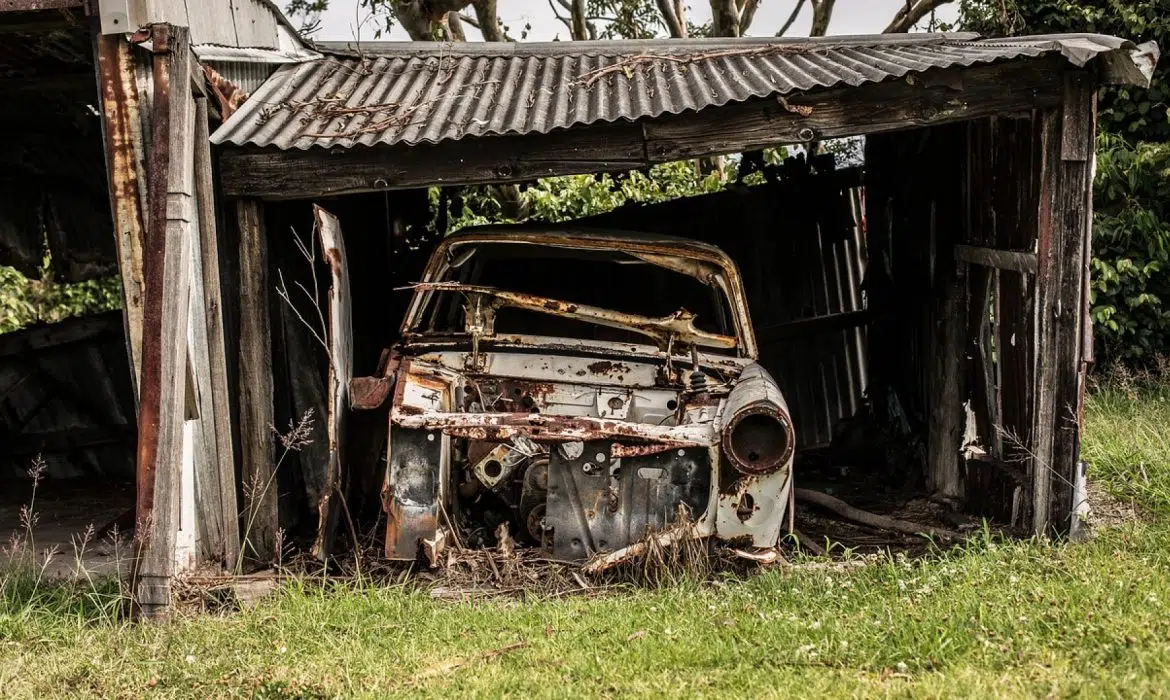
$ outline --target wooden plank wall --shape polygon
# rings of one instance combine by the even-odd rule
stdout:
[[[972,249],[996,253],[979,263],[965,262],[969,299],[966,316],[968,334],[967,369],[974,429],[987,458],[966,461],[968,507],[972,513],[1023,527],[1031,521],[1030,485],[1035,373],[1034,317],[1037,292],[1033,251],[1036,247],[1039,204],[1040,146],[1039,122],[1034,119],[990,119],[974,121],[968,126],[969,160],[966,206],[967,220],[965,241]],[[1025,264],[1017,265],[1001,251],[1014,251]]]
[[[922,457],[930,489],[971,512],[1042,535],[1064,536],[1072,526],[1085,371],[1088,360],[1086,329],[1093,127],[1095,118],[1095,88],[1090,74],[1069,72],[1064,106],[1023,116],[986,118],[959,125],[868,138],[867,210],[872,273],[866,285],[874,320],[870,336],[871,387],[892,397],[925,442]],[[894,402],[887,399],[888,419],[897,419]]]

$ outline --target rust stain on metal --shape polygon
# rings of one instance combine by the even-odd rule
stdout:
[[[704,347],[731,349],[741,346],[737,337],[704,331],[694,325],[694,314],[682,309],[663,317],[655,318],[518,292],[491,287],[450,282],[424,282],[413,286],[416,290],[461,292],[472,298],[486,300],[475,305],[484,316],[483,326],[490,329],[494,323],[496,309],[507,307],[523,309],[588,321],[599,324],[633,331],[653,339],[663,348],[668,347],[674,339]]]
[[[136,394],[141,377],[141,349],[143,322],[143,280],[144,224],[138,167],[139,159],[137,145],[142,141],[139,99],[129,47],[119,36],[100,36],[97,42],[97,51],[111,206],[118,243],[116,247],[122,276],[127,333],[133,381]]]
[[[376,410],[384,405],[388,397],[393,384],[392,379],[385,377],[355,377],[349,382],[349,399],[350,407],[354,410]]]
[[[495,229],[457,234],[442,241],[431,258],[422,279],[432,280],[441,278],[441,269],[454,247],[496,242],[526,242],[577,249],[609,251],[619,249],[633,256],[695,277],[708,285],[716,272],[723,277],[721,286],[729,291],[729,301],[737,318],[750,318],[739,269],[724,252],[715,247],[686,239],[652,240],[633,238],[620,232],[597,232],[595,236],[561,231],[532,232],[499,227]],[[705,334],[681,318],[647,319],[634,315],[609,312],[617,315],[614,320],[636,330],[660,330],[668,323],[672,332],[694,332],[696,340],[704,340],[716,347],[741,347],[744,355],[751,358],[759,356],[754,332],[749,323],[743,327],[737,322],[738,340],[716,334]],[[594,310],[590,307],[531,295],[507,292],[522,303],[526,300],[532,309],[574,314]],[[402,337],[409,339],[413,335],[416,307],[407,313],[400,330]],[[553,308],[545,308],[545,302],[553,301]],[[566,311],[565,306],[574,306],[573,311]],[[651,321],[651,328],[646,327],[646,321]]]
[[[450,436],[478,440],[504,441],[521,434],[537,442],[562,440],[579,441],[622,437],[653,441],[667,449],[698,446],[701,442],[669,438],[659,426],[581,416],[551,416],[527,413],[486,414],[444,413],[429,413],[405,415],[400,405],[393,408],[393,420],[408,427],[442,431]]]
[[[142,361],[140,394],[137,469],[137,516],[140,521],[149,522],[153,519],[154,491],[157,465],[162,385],[162,356],[167,339],[161,337],[167,214],[168,174],[170,163],[170,134],[171,88],[167,60],[161,56],[153,60],[152,71],[154,90],[148,196],[150,211],[143,264],[144,282]],[[169,42],[169,25],[156,25],[151,33],[154,54],[165,55]],[[142,546],[149,533],[148,529],[136,529],[136,537]]]
[[[657,454],[675,449],[677,445],[662,443],[634,444],[612,443],[610,451],[611,458],[630,458]]]
[[[418,553],[419,542],[415,542],[413,551],[400,551],[399,542],[400,523],[404,523],[409,520],[412,530],[436,530],[439,526],[437,517],[430,514],[408,514],[403,512],[399,504],[391,498],[384,498],[384,503],[388,504],[387,513],[386,540],[386,556],[391,559],[413,559]]]
[[[206,80],[216,98],[219,105],[222,121],[226,121],[239,107],[247,99],[248,94],[208,65],[204,65],[203,69]]]
[[[630,371],[630,367],[624,363],[603,360],[591,363],[587,367],[588,371],[597,375],[618,374]]]

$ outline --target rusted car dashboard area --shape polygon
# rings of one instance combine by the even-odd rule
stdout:
[[[789,492],[794,436],[785,401],[769,375],[754,361],[755,346],[737,270],[718,249],[689,242],[614,233],[576,232],[515,234],[491,229],[458,234],[445,240],[435,253],[403,324],[403,340],[391,350],[379,376],[354,379],[349,396],[353,409],[385,411],[389,423],[382,505],[387,517],[386,554],[390,559],[416,559],[423,545],[455,534],[463,546],[493,546],[503,524],[512,538],[562,559],[582,560],[600,552],[620,550],[684,517],[694,521],[694,533],[748,547],[773,547],[782,533]],[[541,282],[541,271],[566,260],[597,269],[599,280],[609,280],[610,268],[642,282],[643,289],[605,287],[595,294],[566,285],[558,290],[555,274]],[[492,267],[505,269],[516,290],[492,284]],[[676,298],[654,292],[678,288],[679,279],[687,290]],[[566,335],[539,334],[555,329]]]

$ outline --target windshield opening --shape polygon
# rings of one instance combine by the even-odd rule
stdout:
[[[650,263],[621,251],[592,251],[507,242],[478,243],[472,256],[462,247],[452,256],[459,266],[450,268],[440,281],[484,286],[654,318],[666,317],[682,309],[695,314],[694,325],[699,330],[731,336],[737,335],[725,294],[716,286],[707,284],[691,276]],[[531,310],[505,307],[498,310],[495,322],[495,335],[532,335],[641,344],[653,342],[646,335],[625,329],[609,327],[582,319],[551,315]],[[463,293],[458,291],[433,291],[414,328],[416,332],[439,334],[464,333]]]

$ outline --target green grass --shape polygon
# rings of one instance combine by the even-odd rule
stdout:
[[[1157,375],[1114,380],[1093,392],[1086,404],[1082,455],[1092,466],[1091,476],[1119,498],[1131,499],[1153,513],[1170,518],[1170,372]]]
[[[1094,393],[1086,414],[1085,453],[1095,461],[1092,474],[1119,496],[1139,502],[1151,517],[1101,532],[1089,542],[1071,547],[979,537],[964,547],[916,560],[896,560],[854,569],[803,568],[774,570],[743,582],[679,585],[655,591],[637,590],[602,597],[458,604],[439,602],[407,589],[298,581],[258,608],[234,615],[188,617],[152,626],[119,622],[94,588],[54,590],[0,582],[0,695],[8,697],[78,696],[125,697],[306,697],[411,695],[435,697],[800,696],[1136,697],[1170,695],[1170,518],[1167,513],[1170,468],[1158,446],[1170,439],[1170,408],[1157,391],[1139,390],[1138,407],[1121,388]]]

